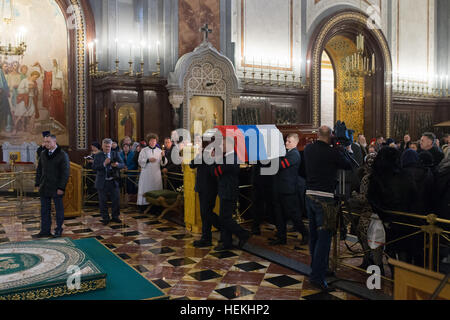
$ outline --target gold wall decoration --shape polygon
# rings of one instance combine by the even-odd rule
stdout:
[[[311,78],[313,125],[317,127],[320,126],[320,90],[321,86],[320,81],[321,64],[322,52],[326,44],[325,42],[327,37],[333,28],[344,22],[355,22],[365,27],[368,19],[364,14],[356,12],[343,12],[335,15],[327,20],[320,30],[312,47],[312,69]],[[385,85],[384,109],[385,111],[385,136],[391,136],[392,93],[392,61],[390,51],[386,39],[381,30],[374,29],[370,31],[374,36],[380,46],[382,53],[384,65],[384,77],[383,81]]]
[[[76,54],[76,104],[77,117],[76,128],[77,126],[76,135],[76,139],[77,149],[81,150],[85,150],[88,148],[87,115],[87,96],[86,94],[88,89],[86,80],[87,76],[86,63],[86,26],[85,19],[80,0],[70,0],[71,3],[74,9],[74,13],[76,20],[76,24],[78,28],[75,29],[76,46],[75,50]]]
[[[338,35],[332,38],[325,47],[327,52],[334,63],[336,79],[336,103],[335,116],[336,120],[344,121],[349,129],[353,129],[357,133],[364,133],[364,93],[365,83],[364,78],[348,76],[345,67],[345,57],[357,51],[353,41],[343,36]]]

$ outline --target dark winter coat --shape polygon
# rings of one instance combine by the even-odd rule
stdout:
[[[36,180],[35,185],[39,187],[39,192],[41,196],[47,197],[51,197],[55,196],[58,190],[66,191],[65,190],[70,174],[70,165],[69,158],[66,152],[58,146],[57,147],[51,156],[49,156],[49,150],[44,150],[41,154],[36,174]]]

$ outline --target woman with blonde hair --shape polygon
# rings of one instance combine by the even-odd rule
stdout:
[[[163,188],[161,172],[161,166],[166,166],[168,162],[163,151],[157,146],[158,138],[156,134],[151,133],[147,135],[146,140],[148,142],[148,146],[142,149],[139,155],[138,162],[141,169],[139,181],[138,192],[137,205],[140,206],[140,210],[143,211],[148,204],[144,195],[149,191],[162,190]]]

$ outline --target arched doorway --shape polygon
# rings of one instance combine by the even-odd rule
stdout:
[[[367,16],[359,12],[345,10],[325,19],[316,29],[311,39],[308,52],[308,58],[311,62],[310,69],[306,71],[311,79],[310,93],[312,110],[312,122],[315,127],[320,126],[321,122],[321,72],[322,56],[325,49],[333,61],[333,54],[330,45],[335,41],[347,42],[349,46],[356,43],[356,36],[361,33],[365,38],[365,48],[369,55],[375,53],[376,65],[376,74],[371,77],[364,77],[363,83],[359,83],[356,90],[362,90],[359,95],[363,101],[353,101],[357,105],[362,104],[362,108],[358,111],[350,106],[342,94],[345,87],[338,87],[343,85],[336,76],[335,115],[339,116],[338,112],[345,112],[345,108],[352,111],[354,117],[358,117],[361,124],[362,132],[370,138],[381,134],[389,137],[391,133],[392,91],[391,79],[392,75],[392,64],[391,57],[387,42],[380,29],[367,29]],[[333,65],[336,74],[339,67],[338,61],[334,61]],[[335,59],[340,59],[335,51]],[[357,84],[353,83],[353,88]],[[340,120],[336,116],[335,120]]]

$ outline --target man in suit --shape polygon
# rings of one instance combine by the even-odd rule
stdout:
[[[215,205],[218,192],[218,188],[216,176],[213,173],[213,165],[208,165],[205,161],[201,154],[202,149],[198,149],[198,153],[195,158],[191,161],[190,166],[193,169],[197,169],[195,188],[195,190],[199,195],[201,219],[202,221],[202,234],[201,239],[193,242],[194,247],[200,248],[204,247],[208,247],[212,245],[212,231],[211,233],[212,226],[220,230],[219,218],[213,211]]]
[[[289,134],[286,140],[286,146],[287,152],[285,157],[280,158],[279,170],[274,179],[274,201],[273,205],[274,209],[277,229],[277,238],[269,243],[272,245],[282,245],[287,243],[287,235],[286,224],[288,219],[292,220],[296,230],[302,234],[302,238],[301,245],[308,244],[308,232],[302,221],[299,202],[299,188],[298,173],[301,160],[300,154],[297,149],[299,138],[297,134]]]
[[[70,173],[70,165],[68,156],[57,144],[56,136],[48,134],[44,137],[45,150],[41,152],[36,175],[36,181],[35,185],[39,187],[39,191],[41,202],[41,230],[37,237],[40,238],[51,237],[51,201],[54,201],[56,213],[56,221],[57,225],[55,231],[54,238],[61,237],[63,231],[62,227],[64,220],[64,213],[63,198]]]
[[[104,139],[102,143],[102,152],[97,153],[95,156],[92,170],[97,171],[95,185],[98,192],[100,207],[100,212],[102,216],[102,222],[104,225],[108,225],[110,221],[117,223],[122,223],[119,218],[120,212],[120,195],[118,178],[120,177],[120,169],[124,168],[124,163],[120,156],[116,151],[112,151],[112,139]],[[111,199],[112,205],[112,220],[109,215],[107,205],[108,195]]]
[[[223,242],[213,249],[217,251],[227,250],[232,248],[232,233],[239,237],[239,248],[243,247],[250,237],[250,232],[244,229],[233,219],[233,215],[239,195],[239,177],[240,167],[238,163],[237,156],[234,150],[234,139],[228,137],[224,139],[225,149],[224,164],[216,164],[214,168],[214,173],[218,179],[218,194],[220,201],[220,207],[219,222],[221,226],[221,238]]]

